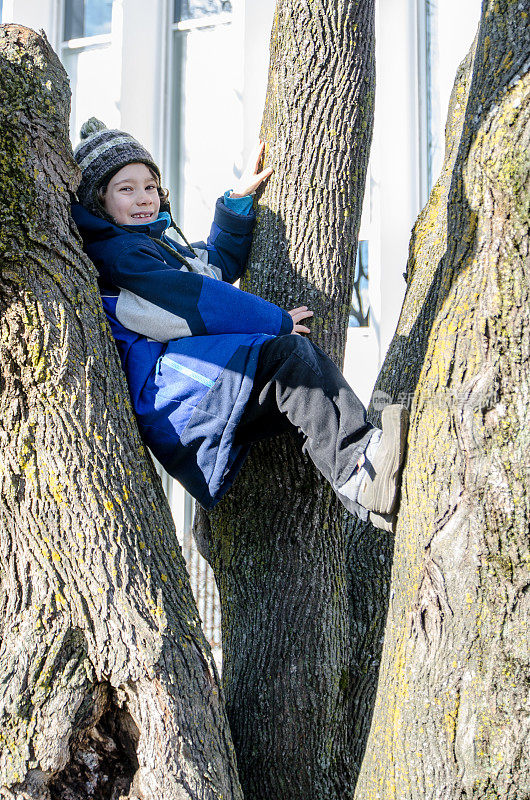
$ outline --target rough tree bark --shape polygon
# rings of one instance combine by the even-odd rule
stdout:
[[[505,0],[484,0],[480,27],[474,47],[459,71],[451,99],[444,170],[414,228],[408,265],[408,288],[398,327],[376,388],[395,398],[412,396],[411,428],[392,575],[392,587],[382,665],[371,732],[355,796],[356,800],[487,800],[522,800],[530,796],[529,644],[530,574],[529,570],[530,334],[529,278],[530,134],[529,14],[527,4]]]
[[[84,255],[69,212],[69,192],[75,190],[79,176],[68,139],[69,88],[63,68],[43,37],[17,25],[0,27],[0,190],[2,223],[0,293],[1,322],[0,421],[0,596],[2,641],[0,651],[0,797],[31,800],[136,797],[148,800],[242,798],[214,662],[202,632],[166,501],[158,479],[140,441],[128,400],[128,392],[98,295],[95,270]]]
[[[247,800],[344,799],[353,785],[354,760],[348,742],[349,599],[347,594],[345,513],[331,491],[300,451],[300,443],[291,436],[257,446],[227,499],[207,518],[200,511],[196,525],[200,540],[209,539],[207,555],[215,571],[221,598],[223,622],[223,681],[242,785]],[[372,129],[374,93],[374,0],[322,0],[298,2],[278,0],[272,35],[270,72],[262,134],[268,145],[267,161],[276,167],[261,203],[246,287],[288,309],[304,303],[316,312],[311,324],[313,338],[338,362],[342,361],[354,273],[357,237]]]

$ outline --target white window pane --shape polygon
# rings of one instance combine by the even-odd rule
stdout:
[[[115,62],[116,54],[109,45],[101,47],[88,47],[80,51],[64,52],[63,63],[68,74],[72,92],[71,138],[75,146],[79,141],[79,131],[82,124],[89,118],[94,116],[100,119],[110,128],[120,128],[120,115],[118,106],[119,94],[119,69]]]
[[[237,177],[234,158],[238,157],[242,149],[242,111],[241,94],[237,91],[239,58],[231,24],[189,32],[175,32],[175,66],[173,70],[177,83],[174,99],[173,122],[177,136],[173,150],[174,161],[171,170],[172,208],[178,223],[191,241],[204,239],[208,234],[213,216],[215,201],[226,189],[233,188]]]

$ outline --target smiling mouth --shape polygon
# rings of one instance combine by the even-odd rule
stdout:
[[[136,213],[131,215],[133,219],[134,218],[140,219],[149,218],[152,216],[152,212],[146,213],[147,212],[143,212],[141,213]]]

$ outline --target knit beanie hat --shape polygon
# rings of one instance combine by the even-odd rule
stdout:
[[[123,167],[131,163],[143,163],[153,170],[160,180],[160,172],[150,153],[135,139],[131,135],[119,130],[109,129],[97,118],[92,117],[82,125],[80,133],[81,141],[74,151],[74,157],[82,171],[82,178],[77,191],[79,202],[90,211],[98,216],[107,216],[97,196],[98,189],[103,186]]]

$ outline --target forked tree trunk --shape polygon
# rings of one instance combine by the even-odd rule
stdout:
[[[245,800],[344,799],[353,786],[354,762],[348,739],[349,602],[347,593],[345,513],[331,491],[300,451],[299,441],[286,435],[273,442],[257,445],[230,494],[206,520],[201,513],[197,526],[203,539],[209,525],[209,555],[220,589],[223,620],[223,682]],[[311,321],[312,337],[340,364],[342,360],[352,291],[358,231],[372,129],[374,93],[374,0],[318,0],[314,3],[278,0],[272,35],[270,72],[262,134],[268,145],[267,162],[276,168],[260,204],[246,287],[288,309],[305,304],[316,313]]]
[[[0,196],[2,221],[0,295],[1,321],[0,348],[0,592],[2,641],[0,652],[0,797],[31,800],[136,797],[146,800],[242,798],[214,662],[202,632],[171,518],[158,478],[139,438],[118,357],[101,307],[94,268],[82,252],[80,239],[70,218],[70,191],[75,190],[80,176],[68,139],[69,90],[65,72],[45,39],[20,26],[0,27]]]
[[[529,569],[530,337],[529,275],[530,131],[529,17],[527,4],[500,0],[484,0],[477,42],[457,75],[448,118],[446,158],[442,174],[414,228],[407,271],[409,284],[398,327],[376,388],[396,399],[412,398],[411,429],[393,567],[391,597],[376,705],[367,750],[355,796],[356,800],[521,800],[530,796],[530,720],[528,716],[530,575]]]

